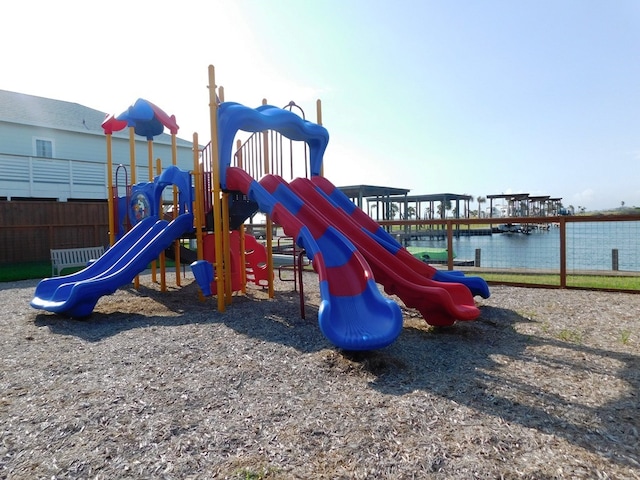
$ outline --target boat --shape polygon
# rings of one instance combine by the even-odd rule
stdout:
[[[448,261],[448,250],[445,248],[429,247],[409,246],[405,248],[416,258],[422,261],[429,263],[440,263]],[[454,251],[453,258],[457,257],[456,256]]]
[[[521,230],[521,225],[518,223],[504,223],[506,224],[502,224],[498,225],[497,230],[500,233],[519,233]]]
[[[497,226],[497,233],[503,233],[510,234],[515,233],[530,234],[533,227],[527,224],[523,225],[519,223],[504,223],[506,224],[501,224]]]

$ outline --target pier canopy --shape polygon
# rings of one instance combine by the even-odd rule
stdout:
[[[413,207],[413,214],[416,219],[421,219],[425,220],[438,218],[443,219],[447,217],[450,210],[453,218],[470,218],[470,203],[474,198],[470,195],[465,194],[443,193],[439,194],[431,194],[406,196],[404,209],[405,215],[401,218],[409,220],[410,215],[409,207]]]
[[[471,195],[447,193],[416,195],[408,195],[409,189],[396,188],[385,186],[356,185],[352,186],[337,187],[371,217],[378,221],[383,220],[394,220],[397,215],[402,220],[419,219],[423,220],[445,218],[452,212],[453,218],[470,218],[470,202],[474,200]]]
[[[540,196],[532,196],[527,193],[518,193],[516,194],[501,194],[487,195],[486,197],[489,202],[489,217],[516,217],[539,216],[554,216],[558,214],[562,206],[562,197],[552,197],[548,195]],[[493,203],[503,200],[503,203]]]
[[[385,186],[358,185],[348,186],[338,187],[339,190],[347,196],[350,200],[376,220],[393,220],[391,205],[393,203],[398,203],[405,204],[404,200],[410,190],[409,189],[397,188]],[[365,199],[367,204],[365,209]]]

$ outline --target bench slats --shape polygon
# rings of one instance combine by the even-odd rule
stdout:
[[[90,247],[66,249],[51,249],[52,276],[58,276],[64,268],[85,266],[92,260],[99,258],[104,252],[104,246],[98,246],[96,247]]]

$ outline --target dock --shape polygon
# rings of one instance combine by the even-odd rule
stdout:
[[[414,241],[438,239],[447,239],[447,229],[438,229],[430,228],[428,229],[413,230],[408,232],[394,232],[393,235],[397,238],[399,242],[406,245],[410,241]],[[466,228],[453,228],[453,237],[485,236],[490,236],[495,232],[490,228],[476,228],[472,229]]]

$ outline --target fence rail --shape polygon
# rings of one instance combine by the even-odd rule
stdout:
[[[565,288],[582,288],[640,292],[640,215],[618,215],[614,216],[573,216],[427,220],[385,221],[379,222],[406,246],[420,246],[446,249],[447,259],[441,268],[465,270],[486,276],[491,283],[496,283]]]
[[[582,288],[640,292],[640,215],[620,215],[616,216],[577,216],[385,221],[379,222],[404,244],[446,249],[446,260],[439,268],[466,270],[483,276],[491,283],[563,288]],[[108,244],[107,203],[61,202],[17,202],[0,202],[0,264],[47,260],[50,248],[73,248]],[[514,232],[504,233],[510,225]]]

